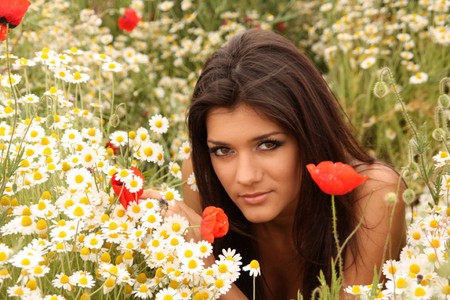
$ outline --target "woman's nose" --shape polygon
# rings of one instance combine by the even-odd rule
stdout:
[[[251,155],[240,155],[240,156],[237,162],[236,171],[235,176],[236,182],[242,185],[250,185],[261,180],[263,173],[261,167],[256,158]]]

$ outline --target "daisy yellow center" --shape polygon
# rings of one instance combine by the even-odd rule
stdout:
[[[169,191],[165,193],[165,199],[168,201],[170,201],[174,199],[174,197],[175,197],[173,192]]]
[[[43,178],[42,174],[37,171],[36,171],[33,176],[33,179],[36,180],[41,180]]]
[[[188,251],[187,249],[184,253],[184,256],[188,258],[193,256],[193,251],[188,249]]]
[[[161,128],[163,126],[163,122],[161,120],[157,120],[155,123],[155,126],[159,128]]]
[[[81,277],[79,280],[79,284],[84,285],[86,285],[88,283],[88,279],[85,277]]]
[[[4,252],[0,252],[0,262],[1,262],[5,261],[8,257],[8,255]]]
[[[119,227],[117,223],[113,222],[111,222],[108,227],[110,230],[115,230]]]
[[[390,274],[395,274],[397,270],[398,269],[394,266],[389,266],[388,271]]]
[[[442,151],[440,154],[441,159],[442,158],[444,158],[448,157],[448,153],[446,151]]]
[[[109,69],[115,69],[116,67],[117,66],[113,63],[110,63],[108,66]]]
[[[78,206],[74,209],[74,214],[75,216],[80,217],[85,215],[85,213],[82,207]]]
[[[221,288],[225,285],[224,281],[221,279],[217,279],[215,282],[215,287],[220,289]]]
[[[153,149],[149,147],[148,147],[144,149],[144,154],[147,156],[151,156],[153,153]]]
[[[191,269],[193,269],[197,268],[198,265],[196,260],[190,260],[188,263],[188,267]]]
[[[148,292],[148,287],[144,284],[140,286],[139,290],[141,293],[145,293]]]
[[[156,221],[156,217],[154,215],[150,215],[149,217],[148,215],[147,221],[150,223],[154,223]]]
[[[419,286],[419,287],[416,288],[414,292],[414,295],[417,297],[422,297],[426,295],[426,293],[425,289]]]
[[[228,270],[228,268],[226,264],[221,264],[218,269],[220,273],[226,273]]]
[[[137,180],[132,180],[131,182],[130,180],[130,185],[132,188],[136,188],[139,184]]]
[[[60,278],[60,282],[63,284],[68,284],[70,279],[69,278],[67,275],[63,274]]]
[[[118,274],[118,270],[117,266],[113,266],[109,268],[109,272],[112,274],[116,275]]]
[[[173,223],[172,225],[172,229],[175,233],[176,232],[180,231],[181,227],[182,226],[178,223]]]
[[[439,248],[440,247],[440,243],[439,240],[435,239],[433,239],[430,243],[431,247],[435,248]]]
[[[411,264],[409,268],[410,272],[415,273],[413,274],[418,274],[420,271],[420,266],[416,264],[412,263],[414,264]]]
[[[36,223],[36,228],[39,230],[45,230],[47,228],[47,224],[45,220],[42,219],[40,220]]]
[[[158,252],[156,255],[157,260],[161,260],[165,258],[165,254],[162,252]]]
[[[117,143],[118,141],[119,143],[124,141],[124,138],[121,136],[117,136],[116,139]]]
[[[81,175],[79,174],[75,176],[75,182],[79,184],[83,182],[84,181],[84,177]]]
[[[414,238],[412,239],[419,240],[421,238],[421,234],[418,232],[414,232],[412,236]]]
[[[443,294],[448,295],[450,294],[450,285],[446,285],[444,286],[443,286],[441,290]]]
[[[23,260],[22,258],[21,265],[25,266],[29,266],[31,263],[30,259],[26,258],[24,258]]]
[[[38,132],[37,131],[32,131],[30,134],[32,138],[33,136],[33,138],[38,136]]]
[[[78,80],[82,78],[81,74],[79,72],[75,72],[74,77],[75,80]]]
[[[27,216],[23,216],[21,220],[21,224],[23,227],[27,227],[31,225],[32,224],[32,220],[31,217]]]
[[[396,283],[397,288],[402,288],[400,289],[406,288],[408,284],[407,285],[407,281],[403,278],[399,278],[397,281],[397,285]]]
[[[8,106],[7,105],[4,109],[5,113],[10,114],[14,111],[12,107]]]
[[[259,262],[256,260],[252,260],[250,264],[250,266],[252,269],[256,269],[260,267]]]
[[[91,136],[95,136],[96,135],[96,131],[95,128],[90,128],[88,131],[88,135]]]
[[[85,159],[86,162],[91,162],[93,158],[94,157],[90,154],[86,154]]]
[[[109,277],[111,278],[109,278],[105,281],[105,285],[107,288],[111,288],[115,286],[115,282],[113,278]]]
[[[430,223],[430,227],[433,228],[437,228],[438,224],[438,221],[436,220],[431,220]]]

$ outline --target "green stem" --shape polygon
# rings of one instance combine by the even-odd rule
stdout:
[[[335,203],[335,197],[336,196],[332,195],[331,201],[332,199],[332,212],[333,230],[333,234],[337,249],[338,257],[336,258],[338,263],[339,271],[339,277],[342,278],[343,274],[343,270],[342,259],[341,254],[340,256],[341,250],[337,229],[337,221]]]

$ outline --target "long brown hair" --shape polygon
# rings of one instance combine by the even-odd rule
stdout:
[[[227,194],[214,172],[208,151],[206,122],[207,114],[211,109],[220,107],[232,109],[243,103],[262,113],[282,127],[286,132],[295,137],[298,144],[300,162],[304,165],[328,160],[333,161],[370,163],[374,161],[355,139],[349,126],[344,120],[342,110],[319,71],[309,59],[289,40],[273,32],[262,30],[251,30],[233,38],[223,47],[212,55],[207,61],[195,87],[187,117],[189,134],[192,145],[192,162],[203,207],[210,205],[222,207],[230,218],[230,232],[226,237],[217,240],[214,246],[216,253],[223,248],[237,249],[246,261],[258,257],[258,253],[252,243],[249,223]],[[317,278],[321,269],[329,281],[331,274],[331,259],[337,254],[332,235],[332,221],[330,203],[330,196],[320,191],[307,172],[302,171],[301,190],[295,215],[294,227],[292,234],[298,252],[292,256],[300,258],[303,282],[297,284],[304,296],[309,297],[312,291],[318,284]],[[350,194],[337,198],[337,212],[339,236],[344,240],[355,227],[354,194]],[[251,284],[246,281],[249,276],[242,275],[237,284],[250,298],[252,291]],[[273,295],[263,295],[263,289],[258,289],[258,299],[272,298]],[[357,251],[354,244],[351,251]]]

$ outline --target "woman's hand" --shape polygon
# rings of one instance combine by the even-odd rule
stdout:
[[[165,214],[166,217],[176,214],[185,217],[188,221],[190,225],[195,227],[189,228],[185,236],[186,240],[192,239],[197,242],[203,240],[200,230],[199,225],[201,224],[202,218],[199,214],[187,205],[182,201],[176,201],[170,201],[175,204],[168,205]],[[140,198],[143,199],[151,198],[154,199],[161,199],[161,192],[151,189],[146,189],[143,193]]]

